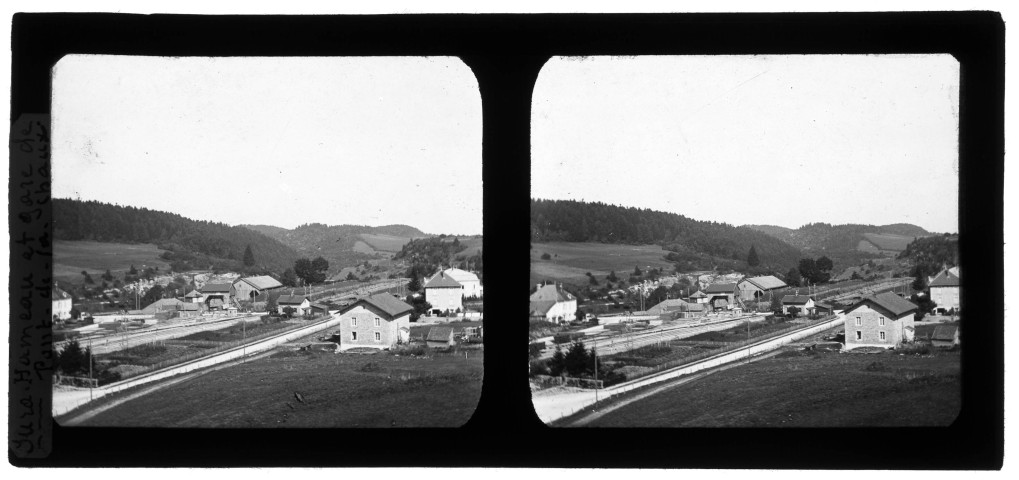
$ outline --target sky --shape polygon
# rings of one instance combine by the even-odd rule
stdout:
[[[173,212],[194,219],[236,224],[265,224],[288,228],[308,223],[373,225],[408,224],[428,233],[482,234],[482,118],[480,94],[475,76],[460,59],[449,57],[345,57],[267,58],[150,57],[70,55],[60,60],[53,69],[53,195],[58,198],[77,198]]]
[[[533,198],[582,200],[667,211],[696,219],[734,224],[767,224],[795,228],[812,222],[873,224],[912,223],[933,232],[958,232],[958,139],[959,63],[950,55],[765,55],[733,56],[556,57],[547,62],[539,74],[532,100],[532,149],[531,194]]]

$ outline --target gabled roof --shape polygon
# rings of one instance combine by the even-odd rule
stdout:
[[[217,283],[213,284],[207,284],[202,287],[201,290],[204,293],[229,293],[232,287],[232,283]]]
[[[722,283],[715,283],[711,284],[703,290],[705,294],[730,293],[733,293],[737,290],[736,283],[732,282],[726,282]]]
[[[678,311],[686,307],[688,303],[681,299],[667,299],[646,310],[648,314],[659,314],[674,311]]]
[[[196,298],[201,297],[201,293],[195,290],[192,290],[192,291],[186,294],[184,298]]]
[[[54,300],[71,299],[71,296],[66,292],[60,289],[55,285],[54,285],[52,289],[51,296],[53,301]]]
[[[426,341],[438,341],[447,342],[452,339],[454,332],[454,328],[449,326],[434,326],[427,332]]]
[[[769,275],[767,276],[763,276],[744,278],[743,281],[747,281],[763,290],[771,290],[786,287],[786,283],[774,276]]]
[[[785,305],[802,305],[807,304],[811,297],[807,295],[786,295],[781,299],[781,303]]]
[[[886,292],[879,294],[866,296],[845,311],[847,314],[861,306],[867,304],[881,309],[885,311],[895,318],[899,318],[906,314],[918,309],[917,305],[891,292]]]
[[[428,280],[424,286],[425,289],[432,288],[462,288],[462,285],[452,277],[444,274],[444,272],[441,272]]]
[[[953,325],[940,325],[935,327],[934,331],[932,332],[931,339],[934,340],[938,340],[953,341],[959,326]]]
[[[163,298],[155,301],[142,309],[142,312],[147,313],[152,313],[167,310],[175,310],[176,306],[185,303],[175,298]]]
[[[558,284],[552,284],[548,285],[545,285],[537,289],[537,291],[530,296],[530,301],[542,301],[565,302],[574,300],[577,298],[568,292]]]
[[[539,300],[535,301],[530,301],[529,314],[531,316],[545,316],[550,309],[555,306],[557,302],[553,300]]]
[[[299,305],[303,303],[308,297],[304,295],[280,295],[277,300],[277,304],[282,305]]]
[[[938,274],[929,284],[930,287],[960,287],[960,278],[947,269]]]
[[[341,315],[353,309],[362,304],[366,304],[371,306],[387,315],[389,319],[393,319],[403,314],[415,310],[412,306],[385,293],[381,293],[361,298],[346,306],[339,311]]]
[[[698,291],[693,294],[691,294],[689,298],[703,298],[707,296],[707,295],[702,292],[702,291]]]
[[[265,275],[257,276],[242,278],[238,280],[238,282],[242,281],[247,283],[259,290],[263,290],[284,287],[281,283],[272,277]]]
[[[456,268],[449,268],[442,272],[448,277],[452,277],[456,281],[461,283],[466,282],[478,282],[480,281],[477,275],[468,271]]]

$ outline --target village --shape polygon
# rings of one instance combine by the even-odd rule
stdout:
[[[657,384],[677,384],[700,375],[789,352],[793,355],[808,353],[875,354],[881,352],[927,352],[930,348],[957,351],[960,347],[960,272],[957,265],[926,278],[926,290],[912,291],[912,278],[879,276],[869,280],[841,281],[793,288],[774,275],[748,276],[737,273],[694,272],[640,280],[638,267],[628,288],[611,291],[607,301],[578,302],[577,287],[555,282],[534,285],[530,299],[530,375],[534,410],[543,421],[557,426],[589,425],[596,410],[611,408],[627,411],[627,392]],[[601,425],[632,426],[625,421]],[[621,398],[614,408],[611,398],[617,395]]]
[[[191,372],[217,369],[231,364],[291,352],[318,355],[349,355],[354,364],[380,355],[410,358],[468,358],[467,370],[478,373],[483,357],[483,286],[477,274],[449,266],[424,279],[399,278],[333,283],[296,288],[287,287],[271,275],[244,276],[236,273],[182,273],[141,280],[125,289],[135,299],[158,287],[162,297],[138,308],[83,314],[71,295],[54,285],[52,294],[57,370],[54,385],[54,412],[73,424],[90,410],[92,401],[143,385],[154,385]],[[193,288],[189,291],[173,286],[173,278],[185,278]]]

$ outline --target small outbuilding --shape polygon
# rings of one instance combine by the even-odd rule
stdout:
[[[959,329],[957,325],[940,325],[935,328],[931,335],[931,344],[936,347],[949,348],[960,344]]]
[[[785,295],[781,300],[783,314],[788,315],[790,314],[790,308],[794,307],[797,308],[797,315],[801,314],[808,315],[814,313],[815,305],[813,298],[807,295]]]
[[[454,328],[450,326],[433,326],[429,331],[426,337],[426,345],[431,348],[447,348],[455,345],[454,334]]]

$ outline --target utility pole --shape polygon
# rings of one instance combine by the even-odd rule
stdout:
[[[594,384],[595,392],[595,410],[597,410],[598,396],[598,383],[597,385],[598,378],[598,366],[597,349],[592,346],[592,352],[594,356],[594,374],[595,386]]]
[[[89,377],[90,381],[89,383],[90,399],[90,403],[93,399],[93,383],[92,379],[93,375],[92,356],[92,340],[90,336],[89,341]]]

